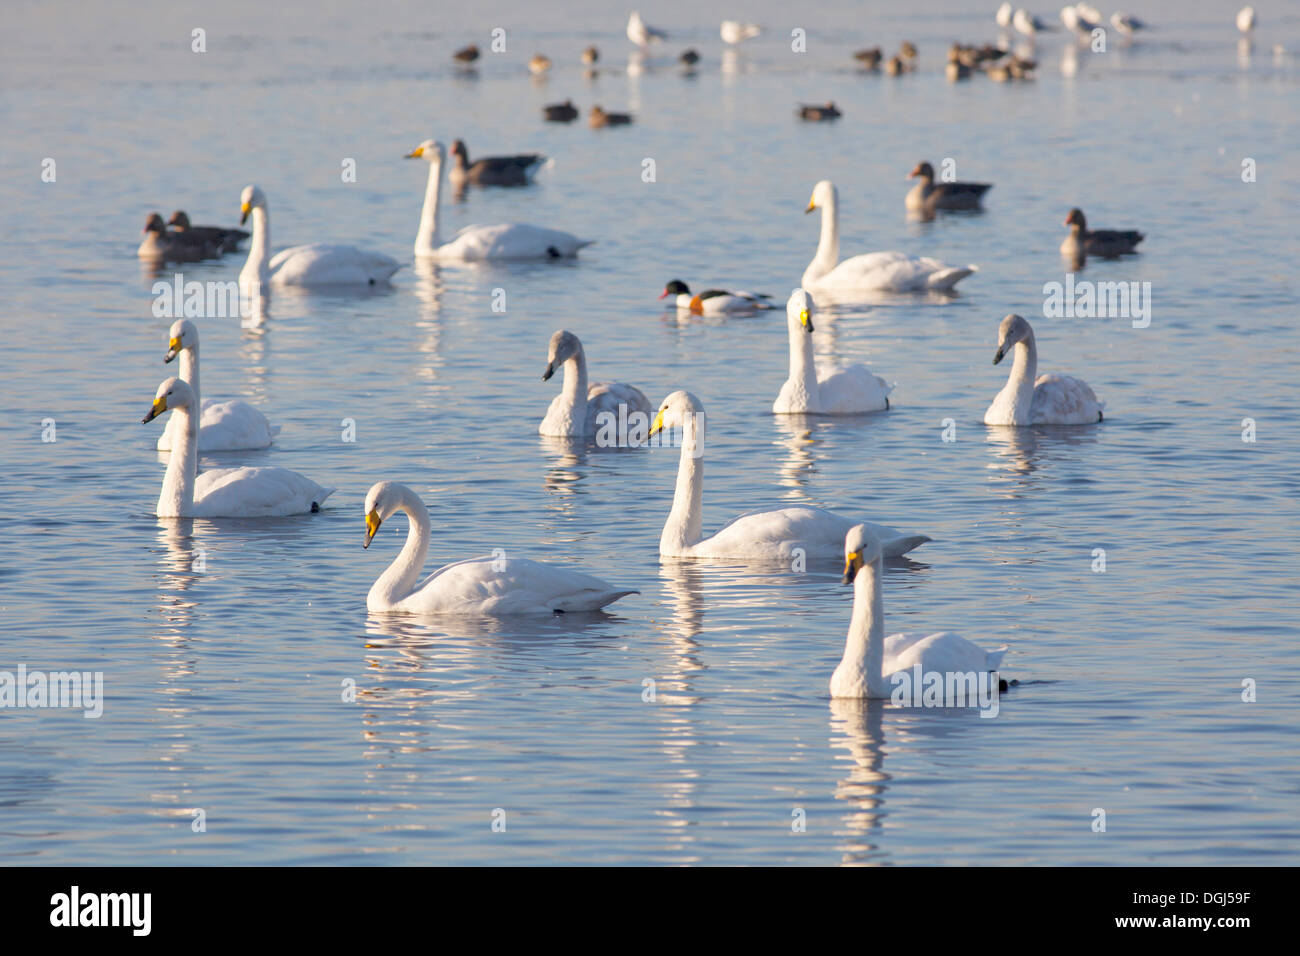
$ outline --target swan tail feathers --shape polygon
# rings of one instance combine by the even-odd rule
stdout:
[[[950,290],[961,280],[979,271],[977,266],[972,264],[965,267],[954,267],[938,271],[930,276],[928,282],[930,288],[938,290]]]
[[[905,535],[886,543],[884,550],[886,557],[899,557],[930,541],[934,540],[927,535]]]

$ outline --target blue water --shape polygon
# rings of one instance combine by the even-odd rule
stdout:
[[[70,710],[0,709],[0,861],[31,864],[240,863],[1295,863],[1297,859],[1297,403],[1297,61],[1300,15],[1269,11],[1247,56],[1221,3],[1149,3],[1132,11],[1158,24],[1146,40],[1079,55],[1076,75],[1062,76],[1063,36],[1040,40],[1036,82],[947,84],[940,70],[948,42],[994,40],[993,3],[927,3],[891,12],[838,3],[797,22],[775,1],[707,10],[673,0],[642,12],[675,36],[629,77],[623,10],[587,2],[556,12],[516,1],[440,10],[410,3],[328,4],[313,14],[268,4],[16,4],[0,42],[5,228],[0,234],[0,669],[103,671],[106,701],[97,721]],[[704,496],[706,529],[764,503],[809,502],[935,538],[885,575],[888,630],[954,630],[987,647],[1010,644],[1003,675],[1019,681],[995,717],[830,701],[826,683],[842,652],[852,595],[836,572],[661,562],[656,549],[677,471],[675,448],[606,452],[541,440],[535,429],[558,385],[539,381],[555,328],[581,336],[596,378],[629,380],[656,402],[678,386],[694,390],[710,413]],[[161,521],[151,516],[165,464],[140,420],[165,375],[166,329],[134,252],[146,213],[185,207],[196,221],[233,223],[247,182],[267,191],[277,246],[320,240],[363,244],[406,262],[390,290],[363,296],[276,296],[261,326],[201,319],[205,396],[247,398],[284,428],[273,449],[203,459],[202,465],[284,464],[338,490],[320,515],[269,521]],[[897,382],[889,413],[844,421],[783,421],[769,411],[787,370],[784,317],[679,321],[654,299],[669,278],[789,295],[816,247],[817,223],[801,211],[818,178],[840,186],[844,254],[893,248],[981,266],[951,301],[893,301],[819,316],[817,349]],[[362,550],[364,492],[383,478],[410,483],[435,516],[431,563],[507,549],[641,589],[596,617],[448,623],[367,614],[365,592],[401,544],[402,518]],[[465,138],[473,154],[536,149],[555,159],[534,189],[472,192],[443,227],[517,219],[598,239],[576,263],[416,270],[410,260],[427,167],[400,158],[426,137]],[[1035,323],[1043,369],[1082,376],[1107,404],[1101,427],[1010,431],[979,424],[1007,371],[991,366],[998,320],[1015,310]],[[1152,320],[1044,318],[1042,284],[1063,279],[1061,220],[1077,204],[1095,227],[1143,229],[1142,255],[1087,265],[1081,279],[1151,282]],[[995,182],[984,214],[909,223],[901,204],[914,163],[950,157],[962,178]],[[636,114],[626,130],[542,124],[539,106],[567,98]],[[922,69],[898,80],[853,71],[852,49],[918,44]],[[770,31],[723,64],[716,23],[740,14]],[[449,54],[504,27],[508,50],[459,75]],[[794,106],[832,99],[845,113],[836,124],[800,124]],[[242,256],[183,268],[186,279],[234,279]],[[688,45],[705,55],[698,75],[683,77],[674,59]],[[576,53],[593,42],[604,72],[584,80]],[[557,62],[539,82],[523,65],[538,50]],[[789,52],[792,28],[807,30],[808,53]],[[206,29],[207,53],[189,52],[192,28]],[[340,181],[344,159],[356,159],[357,183]]]

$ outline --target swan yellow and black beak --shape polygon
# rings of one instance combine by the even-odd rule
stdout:
[[[811,319],[809,310],[806,308],[800,311],[800,320],[802,325],[806,328],[809,333],[815,331],[815,329]]]
[[[412,152],[405,154],[404,158],[408,159],[417,158],[421,158],[425,149],[421,146],[416,148]]]
[[[245,202],[241,204],[241,212],[240,225],[244,225],[246,223],[247,219],[251,212],[252,207],[250,203]]]
[[[857,574],[861,569],[863,565],[862,557],[860,552],[855,551],[846,554],[846,561],[843,579],[843,583],[852,583],[855,579]]]
[[[367,548],[380,527],[381,520],[376,510],[371,510],[365,517],[366,532],[363,544],[363,548]]]
[[[805,210],[805,214],[810,213],[816,209],[815,198],[810,198],[809,204]]]
[[[647,438],[654,436],[664,429],[663,417],[665,412],[661,408],[655,418],[647,435]]]
[[[548,362],[542,376],[542,381],[548,381],[553,376],[555,369],[554,362]]]
[[[179,337],[171,337],[169,341],[169,349],[164,358],[164,363],[169,363],[174,360],[182,349],[182,344]]]
[[[999,364],[1005,355],[1005,348],[1000,346],[997,350],[993,359],[993,365]]]
[[[147,415],[142,419],[142,423],[148,423],[160,415],[167,411],[166,396],[164,395],[156,398],[153,403],[151,408]]]

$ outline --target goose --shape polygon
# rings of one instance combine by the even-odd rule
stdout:
[[[403,484],[384,480],[373,485],[366,496],[364,548],[368,548],[383,521],[399,511],[406,513],[409,523],[408,539],[395,560],[374,583],[367,596],[367,609],[372,612],[398,612],[477,616],[500,616],[595,611],[638,591],[616,588],[597,577],[558,566],[522,558],[508,557],[498,550],[495,556],[467,559],[443,566],[421,582],[417,581],[427,557],[431,533],[429,510],[417,494]]]
[[[1008,648],[1003,646],[989,652],[949,631],[926,635],[901,633],[884,637],[882,552],[887,556],[877,535],[869,526],[858,524],[849,529],[843,543],[845,558],[844,582],[853,585],[854,595],[852,615],[842,660],[833,672],[829,686],[832,698],[890,699],[895,689],[893,675],[903,672],[953,674],[995,674]],[[944,700],[951,707],[960,700]]]
[[[667,39],[667,34],[663,31],[648,26],[637,11],[632,11],[626,29],[627,38],[639,47],[644,48],[652,42],[661,41]]]
[[[973,73],[970,66],[962,61],[962,52],[955,43],[950,49],[945,67],[945,74],[948,82],[956,82],[969,79]]]
[[[452,164],[447,176],[454,189],[461,189],[467,184],[508,186],[529,184],[546,161],[546,157],[540,154],[525,154],[485,157],[471,162],[464,141],[457,138],[451,149]]]
[[[591,110],[589,116],[589,124],[591,128],[603,128],[613,126],[630,125],[633,121],[632,115],[626,113],[606,112],[600,105],[594,105]]]
[[[533,55],[530,59],[528,64],[530,72],[534,75],[541,75],[550,70],[552,63],[551,58],[539,53]]]
[[[1140,30],[1147,28],[1148,24],[1137,17],[1121,12],[1114,12],[1110,19],[1112,26],[1119,32],[1126,35],[1133,35]]]
[[[453,59],[462,64],[471,64],[479,58],[480,54],[479,48],[476,45],[472,44],[456,51],[453,55]]]
[[[217,244],[205,238],[188,235],[182,232],[168,232],[160,214],[155,212],[148,217],[142,231],[144,237],[136,253],[140,259],[158,262],[192,262],[219,257],[220,250]]]
[[[689,48],[680,55],[679,60],[688,71],[693,70],[700,61],[701,57],[697,50],[693,48]]]
[[[897,76],[901,75],[907,71],[900,56],[895,55],[885,62],[885,72],[891,76]]]
[[[542,376],[542,381],[548,381],[560,367],[564,369],[562,393],[553,399],[537,431],[544,436],[583,437],[597,434],[608,422],[633,422],[634,413],[647,425],[654,410],[642,392],[634,386],[622,382],[588,384],[588,374],[585,352],[579,338],[568,330],[558,330],[549,341],[547,365]]]
[[[236,400],[219,402],[201,399],[199,357],[199,337],[196,325],[188,319],[177,319],[170,328],[168,349],[163,361],[168,364],[180,356],[179,377],[189,385],[194,397],[194,403],[199,409],[198,451],[203,452],[259,449],[269,447],[280,430],[280,426],[272,426],[263,414],[247,402]],[[173,414],[156,443],[157,451],[170,451],[178,442],[177,432],[186,425],[181,416]]]
[[[565,123],[572,122],[578,117],[579,113],[570,100],[566,100],[564,103],[547,105],[543,107],[544,120],[548,122],[561,122]]]
[[[770,301],[771,297],[765,294],[715,289],[710,289],[695,295],[683,281],[675,279],[668,282],[658,298],[663,299],[672,295],[676,308],[700,315],[712,316],[772,309],[778,307]]]
[[[362,250],[352,246],[319,243],[292,247],[271,255],[269,216],[266,196],[257,185],[249,185],[242,190],[240,224],[244,225],[252,216],[253,233],[248,256],[238,279],[244,290],[256,290],[269,285],[304,287],[375,285],[386,282],[401,267],[397,261],[386,255]]]
[[[762,33],[762,27],[755,24],[744,23],[737,21],[728,20],[721,23],[720,31],[721,39],[729,45],[735,45],[756,37]]]
[[[184,380],[173,377],[164,381],[157,390],[151,409],[141,421],[148,423],[169,410],[183,422],[175,433],[175,443],[168,463],[156,509],[157,517],[246,518],[275,517],[317,512],[335,489],[326,489],[292,470],[276,467],[245,467],[198,472],[198,417],[194,413],[197,402],[193,391]]]
[[[250,236],[246,230],[209,226],[192,226],[186,213],[181,210],[175,210],[167,222],[175,232],[180,233],[213,243],[221,253],[238,251],[238,244]]]
[[[905,207],[911,211],[931,213],[937,210],[967,210],[980,208],[983,194],[992,188],[992,184],[967,182],[950,182],[934,183],[934,169],[928,161],[922,161],[915,166],[907,178],[919,178],[918,182],[905,196]]]
[[[1063,256],[1077,261],[1089,254],[1103,258],[1115,258],[1122,255],[1136,253],[1136,247],[1146,236],[1138,230],[1088,230],[1085,217],[1080,208],[1073,208],[1068,213],[1064,223],[1070,230],[1059,251]]]
[[[816,121],[826,121],[840,118],[842,114],[836,107],[832,101],[822,105],[800,105],[798,113],[803,120]]]
[[[906,64],[909,69],[914,69],[916,60],[918,56],[918,50],[914,43],[910,41],[903,41],[900,47],[899,55]]]
[[[1014,348],[1013,364],[1006,384],[993,400],[984,416],[984,424],[1006,426],[1094,424],[1103,420],[1103,405],[1085,382],[1072,376],[1054,373],[1037,376],[1037,352],[1034,332],[1028,321],[1018,314],[1009,314],[1000,322],[998,347],[993,360],[995,366]]]
[[[592,66],[598,62],[599,58],[599,51],[593,44],[583,50],[580,57],[582,63],[588,66]]]
[[[581,248],[591,244],[592,240],[582,240],[566,232],[525,224],[468,225],[459,230],[450,242],[441,243],[438,230],[440,198],[445,153],[444,146],[433,140],[426,140],[404,157],[408,159],[424,158],[430,165],[419,229],[414,248],[416,257],[430,257],[445,261],[517,260],[574,257]]]
[[[827,365],[818,366],[815,361],[812,339],[815,304],[812,296],[803,289],[795,289],[787,303],[787,318],[789,341],[790,373],[772,407],[775,414],[816,414],[839,415],[858,414],[889,409],[890,386],[861,364],[839,367]]]
[[[902,292],[921,291],[949,291],[962,279],[977,271],[977,266],[953,267],[931,257],[916,257],[893,251],[863,254],[839,261],[838,190],[829,180],[816,183],[806,212],[822,209],[821,234],[816,254],[802,276],[801,287],[812,290],[825,289],[866,291],[873,290]]]
[[[866,70],[873,71],[878,70],[882,59],[882,52],[880,47],[874,47],[858,50],[853,55],[854,59]]]
[[[768,561],[789,561],[798,550],[807,558],[832,558],[839,554],[846,531],[857,522],[822,509],[802,505],[739,515],[707,539],[702,532],[703,445],[706,420],[702,402],[691,393],[678,390],[667,396],[659,407],[648,437],[670,428],[682,428],[681,456],[673,504],[661,536],[660,556]],[[872,524],[888,557],[898,557],[932,539],[923,535],[904,535],[894,529]]]
[[[1255,27],[1257,22],[1255,9],[1250,4],[1240,9],[1236,17],[1236,25],[1239,31],[1243,34],[1249,34]]]

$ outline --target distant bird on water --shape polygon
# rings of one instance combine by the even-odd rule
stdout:
[[[633,43],[640,47],[646,47],[652,42],[665,40],[668,36],[664,31],[651,27],[645,23],[638,11],[633,11],[630,15],[626,30],[627,37]]]

